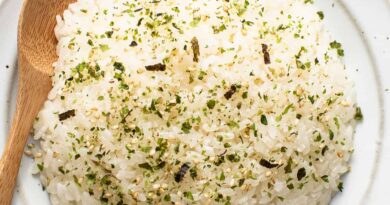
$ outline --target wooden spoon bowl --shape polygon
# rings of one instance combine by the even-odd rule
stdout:
[[[34,120],[38,112],[47,98],[48,92],[52,89],[51,78],[53,71],[52,63],[56,61],[56,46],[57,42],[54,33],[54,28],[56,24],[56,15],[62,14],[65,8],[75,0],[25,0],[21,13],[19,21],[18,34],[18,65],[19,69],[18,76],[18,93],[16,109],[12,126],[10,130],[5,150],[0,161],[0,205],[6,205],[11,204],[14,187],[25,145]]]

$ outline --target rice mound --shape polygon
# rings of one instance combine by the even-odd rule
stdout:
[[[349,171],[348,161],[352,153],[353,134],[358,110],[355,100],[354,84],[349,80],[341,58],[344,54],[341,44],[333,40],[323,24],[323,15],[309,1],[299,0],[197,0],[192,1],[170,0],[159,1],[95,0],[78,0],[65,11],[62,17],[58,16],[55,33],[59,42],[57,47],[58,59],[54,64],[53,88],[34,125],[34,138],[40,142],[42,157],[35,157],[36,168],[53,204],[289,204],[328,204],[333,194],[342,189],[341,175]]]

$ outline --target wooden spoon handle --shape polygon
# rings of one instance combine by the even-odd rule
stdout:
[[[51,87],[50,77],[46,74],[41,73],[29,67],[31,65],[22,59],[19,59],[19,84],[16,111],[14,117],[12,126],[10,130],[7,143],[2,157],[0,163],[0,205],[7,205],[11,204],[17,175],[18,175],[20,163],[28,136],[36,115],[44,102]]]

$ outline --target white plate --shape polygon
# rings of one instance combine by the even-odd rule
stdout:
[[[362,204],[379,205],[388,204],[390,174],[390,139],[388,126],[390,118],[390,91],[385,90],[390,87],[390,0],[347,0],[341,1],[317,0],[316,4],[324,11],[326,23],[336,39],[343,43],[346,53],[345,62],[350,75],[355,80],[358,93],[358,103],[362,108],[365,119],[357,128],[355,139],[355,152],[351,161],[352,171],[344,179],[344,192],[336,196],[332,202],[333,205],[349,205]],[[16,35],[18,15],[22,0],[5,0],[2,5],[0,0],[0,134],[0,151],[4,145],[8,130],[15,100],[17,78],[16,55]],[[24,205],[49,205],[48,195],[42,190],[39,180],[31,175],[32,160],[24,157],[22,162],[13,204]]]

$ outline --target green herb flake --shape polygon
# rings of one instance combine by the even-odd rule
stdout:
[[[164,201],[168,202],[171,201],[171,197],[170,194],[168,194],[164,196]]]
[[[175,99],[177,104],[180,104],[181,102],[181,96],[177,95],[176,94],[176,99]]]
[[[111,38],[113,34],[113,31],[108,31],[106,32],[105,33],[108,38]]]
[[[100,44],[99,46],[102,51],[104,52],[109,50],[110,49],[108,45],[106,44]]]
[[[293,184],[289,184],[288,183],[287,188],[291,190],[294,189],[294,185]]]
[[[227,159],[231,162],[239,162],[241,158],[236,152],[235,154],[231,154],[227,155]]]
[[[343,55],[344,57],[344,51],[342,47],[341,43],[337,42],[338,41],[334,41],[330,43],[330,48],[335,49],[337,50],[337,54],[342,57]]]
[[[315,138],[314,141],[315,142],[320,142],[322,139],[322,137],[320,133],[318,133]]]
[[[122,71],[122,73],[125,69],[124,65],[123,64],[119,62],[115,62],[113,65],[116,71],[117,70]]]
[[[322,11],[318,11],[317,14],[322,21],[324,18],[324,13]]]
[[[244,183],[245,182],[245,178],[241,178],[240,180],[239,178],[239,187],[241,187]]]
[[[224,24],[219,25],[221,26],[212,26],[212,28],[214,32],[214,34],[217,34],[227,29],[226,25]]]
[[[340,129],[340,126],[339,119],[336,117],[333,118],[335,124],[338,129]]]
[[[80,187],[81,187],[81,185],[78,179],[74,174],[73,176],[73,180],[76,184],[77,185]]]
[[[137,166],[143,169],[150,170],[148,171],[153,171],[153,167],[148,163],[144,163],[140,164]]]
[[[193,27],[197,27],[200,21],[201,21],[201,17],[197,17],[193,18],[194,19],[190,22],[190,26]]]
[[[261,123],[264,125],[268,125],[268,121],[266,116],[263,114],[261,116]]]
[[[183,194],[185,198],[189,199],[190,200],[194,200],[192,193],[193,192],[184,192]]]
[[[213,109],[215,107],[216,103],[216,101],[212,99],[212,100],[207,101],[207,106],[209,109]]]
[[[226,124],[230,127],[229,128],[233,129],[234,128],[239,128],[239,124],[236,122],[232,120],[230,121]]]
[[[96,173],[88,173],[89,174],[86,174],[87,182],[90,186],[91,185],[96,183],[96,175],[97,177]]]
[[[193,180],[196,180],[194,179],[198,176],[196,168],[191,168],[190,171],[190,175]]]
[[[37,163],[37,166],[40,172],[42,172],[44,168],[44,164],[43,163],[39,163],[38,165]]]
[[[329,150],[328,146],[325,146],[321,151],[322,156],[324,156],[327,151]]]
[[[181,130],[186,134],[190,133],[191,128],[192,130],[192,125],[187,121],[188,122],[184,122],[181,127]]]
[[[90,38],[88,41],[88,45],[93,46],[94,45],[92,40]]]
[[[329,139],[332,140],[334,139],[334,133],[330,128],[329,130]]]
[[[244,92],[242,95],[243,100],[244,99],[247,99],[248,97],[248,92]]]
[[[362,121],[364,117],[363,116],[362,111],[360,107],[356,107],[355,116],[354,114],[354,119],[357,121]]]
[[[220,181],[224,181],[225,179],[225,177],[224,172],[221,172],[220,176],[219,174],[219,179]]]
[[[58,171],[62,173],[63,174],[65,174],[65,171],[63,166],[59,166],[61,167],[58,167]]]
[[[292,166],[291,168],[292,163],[292,159],[290,158],[288,161],[287,165],[284,167],[284,170],[286,174],[291,173],[292,173]]]
[[[340,192],[344,191],[343,190],[343,182],[339,182],[337,187]]]
[[[284,110],[282,114],[283,115],[287,114],[292,107],[293,109],[293,104],[289,104]]]
[[[147,153],[151,151],[152,147],[150,146],[144,146],[146,147],[141,147],[141,151],[145,153]]]
[[[310,99],[311,104],[314,104],[315,101],[314,96],[308,96],[309,101]]]
[[[324,182],[329,183],[328,175],[325,175],[320,178],[324,181]]]
[[[163,161],[161,162],[152,168],[155,170],[159,170],[164,168],[166,164],[166,163],[167,162]]]
[[[207,73],[203,71],[200,71],[200,73],[198,77],[199,80],[203,80],[205,75],[207,75]]]

